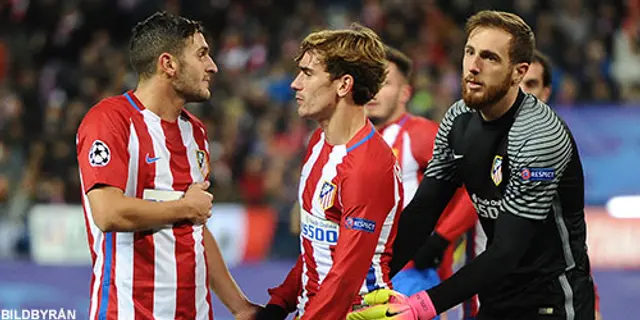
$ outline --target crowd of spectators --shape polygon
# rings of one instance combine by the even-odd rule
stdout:
[[[640,104],[640,0],[496,0],[482,1],[460,0],[168,0],[11,0],[0,2],[0,220],[22,221],[30,205],[37,203],[80,203],[81,197],[75,154],[75,131],[84,114],[97,101],[135,87],[136,76],[128,66],[127,43],[131,26],[157,10],[165,10],[202,21],[209,32],[212,54],[221,71],[214,78],[211,101],[187,106],[207,124],[210,136],[212,179],[216,201],[268,205],[279,211],[282,223],[287,223],[289,209],[295,200],[300,162],[307,137],[314,125],[298,119],[289,84],[296,72],[292,59],[302,38],[311,31],[321,28],[341,28],[357,21],[376,30],[386,42],[407,52],[414,60],[412,112],[437,120],[454,100],[458,99],[464,20],[475,11],[488,8],[511,11],[520,15],[534,28],[539,49],[551,57],[555,70],[551,105],[569,105],[579,108],[594,104]]]

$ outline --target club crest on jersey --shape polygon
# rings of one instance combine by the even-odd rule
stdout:
[[[199,168],[204,178],[205,176],[205,179],[209,172],[209,162],[207,158],[206,152],[203,150],[196,150],[196,160]]]
[[[502,173],[502,169],[503,157],[498,155],[497,154],[494,158],[491,170],[491,178],[495,185],[497,186],[501,183],[503,178]]]
[[[320,191],[319,196],[319,201],[321,205],[323,210],[327,210],[333,206],[337,188],[336,185],[330,182],[326,181],[325,180]]]

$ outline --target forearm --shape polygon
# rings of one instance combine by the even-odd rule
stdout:
[[[359,218],[373,222],[374,229],[366,231],[346,227],[346,218],[342,219],[339,239],[335,249],[333,265],[322,282],[317,293],[306,308],[303,319],[344,319],[351,308],[366,280],[366,287],[370,291],[384,286],[384,272],[382,265],[375,263],[374,255],[381,254],[375,252],[383,229],[392,227],[392,225],[383,226],[387,216],[384,212],[390,212],[390,209],[379,206],[374,209],[359,211],[354,210],[346,214],[346,217],[361,216],[371,217],[373,219]]]
[[[316,295],[309,303],[305,310],[304,319],[344,319],[346,315],[351,309],[352,305],[367,277],[367,273],[372,261],[376,244],[375,239],[378,237],[379,233],[374,236],[361,234],[364,232],[358,231],[347,233],[343,227],[341,230],[341,237],[336,248],[335,260],[333,265],[325,278],[322,282]]]
[[[393,247],[393,258],[391,264],[391,271],[390,276],[392,277],[404,267],[407,262],[413,258],[418,250],[424,243],[434,229],[441,214],[456,190],[456,185],[450,182],[425,177],[422,181],[413,199],[402,212],[399,223],[397,235]]]
[[[113,187],[104,187],[89,191],[88,196],[94,219],[98,227],[105,232],[131,232],[148,230],[158,228],[185,220],[189,211],[184,201],[179,200],[160,202],[151,201],[130,197],[123,195],[121,191]]]
[[[273,304],[279,306],[288,313],[294,311],[296,307],[297,298],[300,291],[302,272],[302,256],[299,255],[295,265],[292,268],[285,279],[280,286],[273,288],[267,290],[270,296],[269,304]]]
[[[233,314],[237,314],[241,310],[245,308],[249,303],[247,298],[238,286],[228,270],[215,239],[208,229],[205,226],[203,232],[205,251],[208,268],[208,273],[210,281],[209,285],[219,299]]]
[[[507,214],[503,214],[497,224],[494,242],[487,250],[462,268],[450,278],[444,281],[439,285],[427,291],[438,313],[446,311],[457,304],[470,298],[484,288],[498,281],[510,273],[517,266],[518,262],[524,253],[535,232],[534,221]]]
[[[450,242],[455,241],[476,224],[478,217],[477,213],[471,201],[464,188],[459,188],[454,197],[445,210],[445,212],[439,220],[435,229],[435,232]]]
[[[364,282],[366,271],[366,267],[363,272],[355,273],[342,273],[330,272],[322,283],[317,295],[310,301],[301,320],[343,319],[350,312],[354,301],[358,294],[360,288]]]

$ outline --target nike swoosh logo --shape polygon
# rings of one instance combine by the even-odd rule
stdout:
[[[387,309],[385,313],[385,317],[391,317],[401,314],[396,312],[391,312]]]
[[[148,153],[147,155],[146,153],[146,155],[145,159],[147,164],[150,164],[155,162],[161,159],[160,157],[156,157],[150,158]]]
[[[453,154],[453,158],[456,160],[461,159],[465,156],[463,155]]]

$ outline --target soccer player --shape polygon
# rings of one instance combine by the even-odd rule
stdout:
[[[392,148],[399,161],[402,171],[404,198],[403,208],[411,201],[426,169],[429,160],[432,156],[433,144],[438,128],[436,123],[427,119],[409,114],[405,104],[410,100],[411,94],[410,78],[412,70],[412,62],[405,54],[394,48],[386,47],[387,69],[388,73],[382,88],[376,97],[366,105],[365,111],[385,140]],[[440,279],[446,279],[453,274],[453,252],[455,248],[455,241],[475,226],[478,220],[476,212],[464,188],[459,188],[438,223],[434,232],[426,241],[428,252],[415,262],[415,268],[407,267],[392,279],[393,289],[406,295],[410,295],[429,288],[438,283]],[[465,308],[465,310],[473,315],[477,309]],[[474,238],[469,238],[468,245],[472,247]],[[478,305],[469,300],[469,305]],[[436,274],[434,268],[438,269]]]
[[[466,24],[466,41],[463,58],[462,91],[463,99],[453,104],[441,122],[435,144],[433,157],[413,200],[402,213],[391,268],[398,271],[409,259],[421,254],[419,239],[433,229],[441,213],[459,185],[464,184],[474,203],[487,238],[487,249],[451,277],[435,287],[407,298],[391,292],[389,303],[353,312],[348,319],[429,319],[478,293],[480,301],[479,320],[512,319],[594,319],[594,291],[586,245],[586,228],[584,216],[584,181],[581,163],[574,141],[569,130],[551,108],[533,96],[525,93],[519,87],[532,60],[535,43],[532,29],[516,14],[493,11],[482,11],[469,18]]]
[[[201,23],[165,13],[156,13],[134,27],[130,43],[130,56],[132,67],[139,75],[138,87],[121,95],[104,99],[92,108],[83,119],[77,134],[77,154],[83,191],[83,204],[93,267],[91,286],[90,319],[213,319],[209,285],[237,319],[251,319],[259,307],[248,301],[227,270],[216,241],[205,225],[212,206],[212,195],[208,192],[209,158],[205,126],[182,107],[186,103],[210,99],[209,81],[218,68],[209,55],[209,49]]]
[[[349,311],[361,304],[361,296],[377,289],[390,287],[389,263],[402,203],[402,187],[399,167],[392,151],[365,116],[364,107],[378,92],[386,75],[385,51],[379,37],[370,29],[354,24],[350,29],[326,30],[310,34],[302,41],[299,54],[296,59],[300,71],[290,86],[295,90],[299,116],[315,121],[319,126],[310,139],[302,170],[299,187],[301,255],[280,287],[269,289],[270,301],[264,310],[258,315],[257,319],[282,319],[295,310],[299,319],[344,319]]]
[[[532,62],[520,86],[522,90],[535,96],[543,102],[547,104],[552,92],[552,73],[551,64],[548,58],[544,54],[537,50],[535,50]],[[600,312],[600,300],[597,288],[594,282],[595,306],[595,320],[602,320],[602,316]]]

